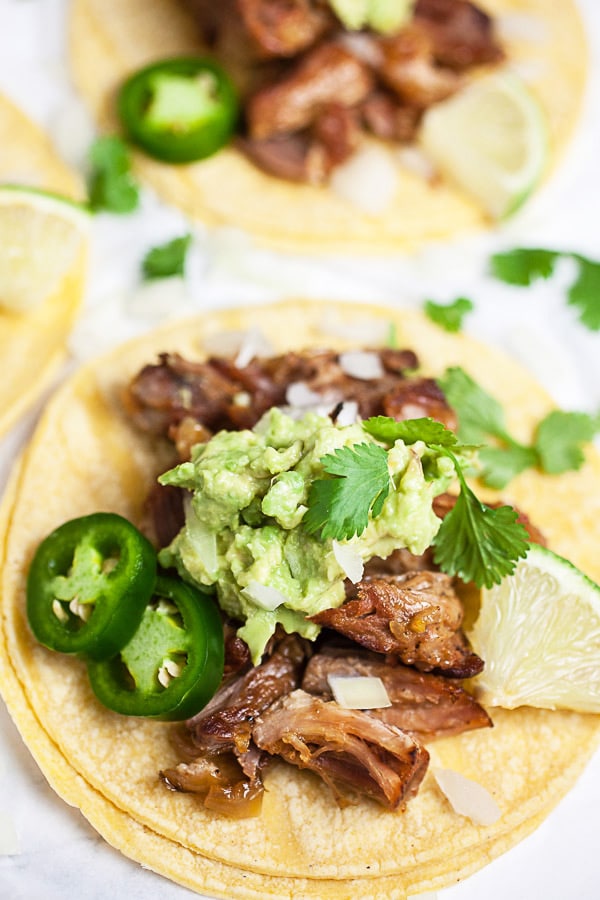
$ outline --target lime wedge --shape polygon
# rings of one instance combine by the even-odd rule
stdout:
[[[537,100],[522,81],[513,73],[503,72],[482,77],[448,99],[431,107],[424,115],[420,136],[421,145],[424,151],[445,178],[475,199],[492,218],[501,219],[515,212],[529,196],[539,182],[546,163],[548,151],[548,133],[543,111]]]
[[[567,560],[537,545],[532,545],[525,560],[521,561],[513,574],[494,587],[482,591],[480,613],[469,636],[473,648],[485,661],[484,671],[473,681],[478,697],[484,704],[512,709],[523,705],[552,709],[568,709],[584,712],[600,712],[600,588]]]
[[[70,276],[80,265],[87,248],[90,217],[85,207],[59,196],[29,188],[10,185],[0,185],[0,305],[0,309],[13,313],[29,312],[60,291]]]

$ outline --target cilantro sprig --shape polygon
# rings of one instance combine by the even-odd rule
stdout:
[[[460,485],[460,491],[455,507],[444,519],[434,541],[434,560],[447,574],[456,575],[479,586],[490,586],[513,572],[517,561],[526,555],[529,544],[526,530],[517,520],[517,513],[509,506],[493,508],[481,503],[467,484],[457,454],[471,448],[459,443],[457,436],[442,424],[429,418],[399,421],[379,415],[363,422],[363,429],[377,440],[391,447],[399,438],[409,445],[422,441],[432,450],[451,459]],[[391,488],[391,480],[387,463],[387,450],[379,444],[364,443],[338,449],[321,460],[325,471],[331,478],[318,479],[311,485],[304,525],[310,533],[320,532],[322,538],[349,539],[365,531],[370,514],[375,517],[380,513]]]
[[[423,307],[425,313],[430,320],[445,330],[451,333],[455,333],[461,331],[466,316],[475,309],[472,301],[465,297],[459,297],[449,304],[439,304],[432,300],[425,300]]]
[[[187,253],[192,240],[192,235],[189,233],[152,248],[145,255],[142,262],[142,274],[145,280],[159,279],[177,276],[183,277],[185,273],[185,265]]]
[[[95,211],[105,211],[122,214],[130,213],[139,206],[139,189],[132,175],[128,147],[120,137],[108,135],[98,138],[92,145],[89,154],[91,169],[88,187],[90,208]]]
[[[369,513],[375,516],[379,515],[391,488],[391,477],[388,469],[386,449],[376,444],[363,443],[336,449],[333,453],[325,455],[321,461],[325,472],[335,477],[331,479],[322,479],[314,481],[309,489],[308,509],[303,521],[309,533],[320,532],[323,539],[349,539],[362,533],[367,528]]]
[[[483,467],[481,478],[488,486],[499,489],[527,468],[538,468],[547,474],[556,474],[579,469],[584,461],[583,445],[591,440],[600,428],[600,417],[578,412],[552,411],[537,425],[532,445],[521,444],[508,432],[502,405],[481,387],[461,367],[451,367],[438,381],[450,405],[455,409],[460,423],[459,434],[462,440],[477,444],[486,444],[478,455]],[[490,439],[496,443],[490,447]]]
[[[495,277],[508,284],[520,286],[529,286],[538,278],[549,279],[554,273],[557,261],[563,258],[569,258],[575,261],[577,268],[577,273],[567,292],[568,303],[576,308],[581,322],[592,331],[600,331],[600,263],[577,253],[536,248],[518,248],[495,254],[490,258],[490,270]]]

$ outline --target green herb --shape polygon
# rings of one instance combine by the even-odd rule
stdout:
[[[117,136],[105,136],[96,140],[92,146],[89,155],[91,166],[89,185],[90,208],[95,211],[102,210],[122,214],[134,211],[139,203],[139,189],[131,174],[129,154],[126,144]]]
[[[600,262],[595,262],[578,255],[573,256],[579,266],[579,272],[577,278],[568,290],[568,303],[578,308],[581,322],[593,331],[600,330]]]
[[[600,262],[591,260],[579,254],[552,250],[522,248],[492,255],[490,262],[491,273],[497,278],[509,284],[528,287],[537,278],[549,278],[554,272],[557,260],[561,258],[571,258],[577,265],[577,274],[567,293],[568,303],[578,309],[580,321],[591,331],[600,331]]]
[[[450,405],[455,409],[460,423],[459,434],[462,440],[474,443],[489,444],[491,439],[495,442],[495,446],[486,446],[480,452],[479,457],[483,467],[482,480],[491,487],[501,489],[518,474],[528,468],[539,468],[547,474],[556,474],[580,468],[584,460],[582,445],[591,440],[600,427],[600,416],[592,416],[584,413],[552,411],[538,424],[532,446],[525,445],[515,440],[508,432],[502,407],[499,403],[459,367],[452,367],[438,381]]]
[[[377,444],[363,443],[336,449],[333,453],[325,455],[321,460],[325,472],[336,477],[314,481],[309,489],[308,510],[302,522],[310,533],[320,532],[323,539],[349,539],[362,533],[367,528],[369,512],[375,517],[380,513],[391,486],[391,480],[388,468],[386,450]]]
[[[463,297],[459,297],[449,304],[439,304],[431,300],[426,300],[424,304],[424,312],[433,322],[449,332],[459,332],[462,328],[464,319],[467,314],[473,311],[474,305],[470,299]]]
[[[504,506],[493,508],[482,503],[467,485],[458,465],[456,469],[460,484],[460,492],[454,507],[445,517],[433,542],[435,563],[448,575],[458,575],[463,581],[473,582],[479,587],[491,587],[513,572],[517,561],[526,556],[529,546],[528,536],[525,527],[517,521],[519,515],[511,506]]]
[[[390,322],[386,338],[385,345],[387,348],[394,349],[399,349],[399,344],[397,324],[394,322]]]
[[[435,560],[446,573],[489,587],[514,571],[517,560],[526,555],[528,544],[527,531],[517,520],[517,513],[510,507],[491,508],[480,502],[467,485],[459,462],[455,454],[470,448],[459,444],[456,435],[439,422],[426,418],[398,422],[388,417],[378,416],[364,421],[363,428],[376,439],[391,446],[399,439],[410,445],[422,440],[431,450],[451,458],[460,484],[460,493],[454,509],[446,516],[434,541]],[[335,478],[315,480],[309,492],[308,511],[303,520],[311,533],[320,531],[323,538],[346,539],[362,533],[367,526],[369,513],[375,517],[380,513],[390,489],[386,450],[377,444],[359,444],[337,450],[321,459],[326,471]]]
[[[520,248],[495,254],[491,257],[490,264],[492,274],[497,278],[509,284],[521,286],[528,286],[539,278],[548,279],[554,272],[555,264],[561,253],[556,251],[531,248]]]
[[[539,456],[541,468],[548,474],[558,474],[571,470],[578,470],[584,462],[584,456],[580,445],[591,441],[596,433],[600,428],[598,417],[593,417],[587,414],[574,412],[553,411],[538,426],[536,434],[536,449]]]
[[[193,236],[189,234],[176,238],[162,245],[152,248],[145,256],[142,262],[142,274],[146,280],[166,278],[174,276],[183,276],[185,272],[185,264],[187,252]]]

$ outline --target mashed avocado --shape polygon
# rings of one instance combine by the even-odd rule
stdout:
[[[310,412],[298,421],[276,409],[271,409],[252,431],[220,432],[207,443],[195,446],[192,459],[162,475],[159,482],[182,487],[191,492],[186,508],[186,523],[171,545],[160,553],[161,565],[175,566],[183,578],[205,588],[216,586],[220,606],[232,617],[245,623],[238,632],[250,647],[254,662],[258,661],[277,624],[313,640],[320,629],[305,617],[343,603],[345,574],[335,557],[333,541],[308,534],[302,525],[311,483],[324,476],[322,457],[340,447],[377,442],[357,424],[338,428],[330,419]],[[432,510],[432,500],[450,485],[454,472],[452,462],[419,442],[408,447],[400,440],[388,452],[388,464],[393,486],[377,518],[370,517],[366,531],[348,542],[365,562],[374,556],[387,557],[395,548],[405,548],[419,555],[430,545],[441,523]]]
[[[359,30],[367,27],[384,34],[396,32],[407,23],[412,16],[414,4],[414,0],[329,0],[329,4],[344,26],[350,30]]]

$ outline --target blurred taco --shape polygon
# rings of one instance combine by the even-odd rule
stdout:
[[[229,0],[223,3],[127,0],[107,6],[98,0],[76,0],[72,12],[70,53],[75,82],[103,129],[118,130],[117,95],[126,78],[144,67],[173,57],[210,56],[229,74],[240,96],[241,112],[235,141],[208,158],[189,165],[164,164],[141,153],[136,156],[138,171],[163,197],[209,225],[239,226],[266,245],[295,250],[393,252],[489,225],[489,210],[435,171],[447,171],[439,158],[424,158],[420,141],[424,116],[495,72],[501,76],[470,117],[481,120],[480,130],[493,130],[498,148],[491,156],[506,176],[509,204],[490,209],[498,217],[508,212],[549,173],[567,144],[578,116],[586,75],[585,38],[573,0],[548,5],[538,0],[486,0],[477,6],[463,0],[420,0],[416,3],[347,3],[337,0],[285,3],[275,0]],[[188,92],[179,95],[174,78],[167,78],[161,94],[156,69],[142,92],[141,81],[136,88],[138,100],[152,96],[154,126],[169,120],[169,103],[194,121]],[[477,124],[464,149],[449,150],[457,136],[448,141],[432,126],[426,148],[435,143],[452,162],[454,176],[476,170],[473,154]],[[517,137],[513,146],[500,136],[508,120]],[[483,125],[495,97],[499,124]],[[531,119],[521,133],[519,121],[522,114]],[[531,151],[530,166],[521,159]],[[480,181],[493,180],[482,171]]]
[[[102,511],[119,513],[150,533],[163,531],[160,546],[170,540],[169,501],[154,512],[155,529],[150,526],[147,501],[158,475],[174,463],[178,455],[164,435],[165,424],[183,457],[189,444],[207,436],[187,412],[207,396],[193,391],[194,376],[208,377],[201,361],[237,334],[250,334],[254,351],[217,363],[211,367],[212,386],[245,378],[247,391],[266,409],[283,384],[265,380],[266,362],[259,382],[250,359],[258,351],[257,328],[288,367],[302,365],[298,347],[318,355],[327,343],[338,353],[356,350],[357,344],[379,345],[392,324],[402,350],[380,351],[387,386],[392,372],[411,388],[402,398],[415,414],[453,415],[428,378],[459,364],[505,405],[510,429],[524,442],[553,404],[518,364],[467,337],[446,335],[417,314],[373,307],[295,303],[211,314],[163,328],[85,367],[60,389],[48,408],[8,492],[3,511],[0,662],[2,692],[14,719],[50,783],[63,798],[78,808],[110,843],[148,867],[199,892],[221,897],[398,898],[455,883],[532,832],[573,784],[600,740],[599,717],[583,713],[526,708],[493,711],[493,724],[470,698],[468,715],[479,721],[429,736],[409,753],[411,764],[401,793],[385,804],[371,786],[357,802],[346,802],[368,780],[358,764],[350,766],[350,785],[333,769],[325,780],[280,760],[265,770],[261,810],[250,818],[223,817],[227,788],[213,809],[203,804],[196,781],[202,778],[202,760],[187,764],[190,738],[202,741],[202,712],[184,736],[172,724],[120,716],[99,705],[89,686],[83,661],[47,651],[32,638],[25,612],[26,574],[39,541],[68,519]],[[597,520],[600,456],[591,448],[583,468],[554,480],[531,469],[510,483],[510,500],[542,529],[550,547],[599,579],[595,532],[580,523]],[[482,824],[455,813],[425,767],[424,745],[439,767],[458,771],[482,785],[498,804],[500,814]],[[293,634],[278,644],[267,661],[279,675],[265,680],[279,692],[304,653]],[[225,403],[213,392],[215,422],[224,414],[242,418],[249,408],[238,387]],[[463,668],[441,692],[469,697],[459,685],[473,661],[464,643],[452,643]],[[425,666],[421,658],[415,671],[419,679],[445,680],[439,662]],[[385,781],[387,755],[378,757],[375,782]],[[248,675],[248,659],[242,657],[233,686]],[[353,384],[366,391],[365,372],[354,368]],[[241,729],[255,728],[254,716],[247,707]],[[208,726],[203,736],[215,741],[224,736]],[[239,763],[248,746],[237,732]],[[256,759],[243,758],[247,782]],[[152,402],[140,406],[144,382]],[[229,792],[234,808],[244,799]],[[348,367],[357,365],[356,354],[349,353]],[[234,671],[236,648],[227,653]],[[331,373],[337,356],[325,360]],[[337,763],[349,765],[344,753]]]
[[[66,352],[66,341],[81,301],[85,248],[81,228],[87,214],[71,201],[81,196],[82,186],[77,178],[58,157],[46,136],[6,98],[0,96],[0,226],[2,237],[0,276],[0,357],[3,362],[3,376],[0,388],[0,434],[7,430],[50,382]]]

